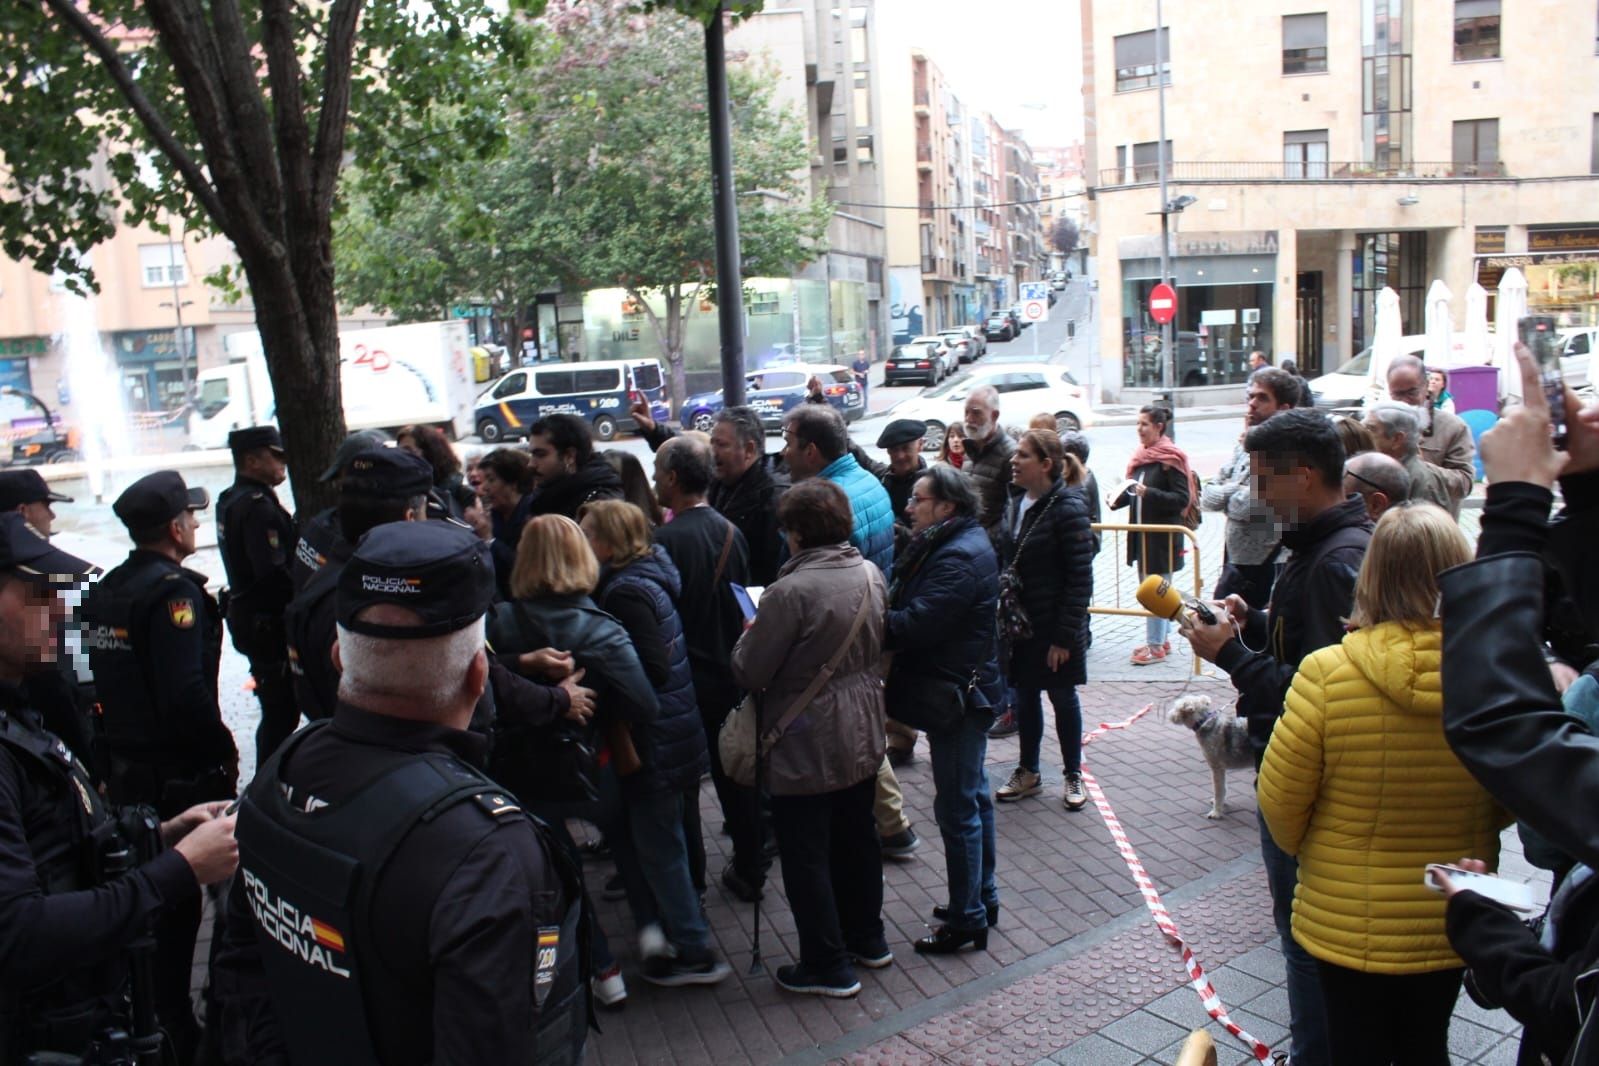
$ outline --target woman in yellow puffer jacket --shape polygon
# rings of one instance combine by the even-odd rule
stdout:
[[[1422,883],[1424,866],[1480,854],[1493,865],[1498,855],[1499,832],[1511,819],[1451,754],[1441,727],[1441,624],[1436,617],[1438,572],[1471,560],[1471,547],[1453,519],[1439,507],[1423,504],[1392,509],[1378,522],[1357,581],[1351,631],[1341,643],[1308,655],[1300,665],[1264,757],[1258,781],[1259,806],[1276,843],[1300,861],[1291,928],[1298,943],[1319,962],[1333,1064],[1448,1063],[1447,1030],[1464,969],[1445,935],[1445,899]]]

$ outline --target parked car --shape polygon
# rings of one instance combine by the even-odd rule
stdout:
[[[1015,324],[1018,335],[1021,330],[1027,328],[1033,324],[1022,317],[1023,307],[1021,303],[1015,303],[1009,309],[1009,313]]]
[[[971,368],[940,386],[896,405],[890,413],[893,417],[914,419],[926,422],[928,429],[922,448],[933,452],[941,445],[947,424],[961,420],[967,395],[977,386],[993,385],[1000,394],[1000,425],[1007,427],[1025,427],[1032,417],[1041,412],[1053,413],[1060,432],[1078,430],[1095,423],[1088,392],[1061,366],[1038,362],[985,365]]]
[[[919,338],[895,347],[884,365],[884,386],[912,383],[935,385],[947,375],[944,354],[948,349],[941,339],[930,341],[926,338]]]
[[[1559,333],[1564,342],[1561,358],[1563,378],[1575,389],[1583,387],[1590,383],[1589,365],[1592,352],[1599,346],[1599,327],[1562,328]]]
[[[1368,379],[1371,368],[1371,348],[1367,347],[1330,373],[1309,380],[1316,406],[1322,409],[1357,409],[1363,407],[1368,397]],[[1410,335],[1402,338],[1399,352],[1425,359],[1426,335]],[[1586,360],[1568,362],[1563,356],[1562,366],[1574,387],[1587,381]],[[1454,333],[1452,339],[1455,356],[1451,366],[1465,363],[1460,356],[1465,346],[1465,333]],[[1580,382],[1572,377],[1573,369],[1582,374]],[[1491,330],[1487,336],[1493,343],[1494,335]]]
[[[1014,325],[1008,314],[1002,313],[997,313],[988,317],[984,326],[984,335],[986,341],[1009,341],[1016,335]]]
[[[936,345],[941,367],[940,379],[958,372],[960,368],[960,360],[954,346],[941,334],[929,334],[913,338],[911,344],[921,344]]]
[[[820,378],[827,401],[841,412],[847,421],[852,422],[862,417],[865,411],[864,397],[849,367],[833,364],[786,364],[771,366],[746,374],[746,404],[756,410],[768,432],[780,431],[783,414],[806,400],[806,384],[812,376]],[[713,428],[715,415],[725,406],[721,390],[689,396],[680,410],[679,421],[683,427],[709,432]]]
[[[963,364],[973,362],[986,352],[986,343],[980,332],[969,326],[940,331],[939,335],[956,353],[959,363]]]

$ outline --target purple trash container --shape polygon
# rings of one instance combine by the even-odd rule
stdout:
[[[1456,412],[1475,410],[1498,411],[1498,368],[1493,366],[1465,366],[1453,368],[1448,371],[1448,388],[1453,398]]]

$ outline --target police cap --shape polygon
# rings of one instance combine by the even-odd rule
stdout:
[[[71,497],[52,491],[39,472],[33,469],[0,470],[0,510],[11,511],[24,504],[40,502],[73,502]]]
[[[232,430],[228,436],[228,448],[236,454],[252,451],[259,448],[265,447],[281,454],[284,450],[280,433],[277,427],[272,425],[261,425]]]
[[[39,583],[61,586],[71,586],[96,569],[93,565],[56,548],[17,512],[0,515],[0,573]]]
[[[359,454],[384,447],[388,440],[380,430],[361,430],[349,434],[337,449],[333,463],[318,477],[320,482],[329,482],[338,477],[350,460]]]
[[[404,449],[380,447],[357,454],[343,466],[340,481],[341,494],[393,499],[408,499],[427,494],[433,486],[431,466],[420,457]]]
[[[926,424],[920,420],[902,418],[890,422],[881,433],[875,445],[880,448],[887,448],[905,444],[924,438],[926,433]]]
[[[465,527],[443,522],[396,522],[376,526],[363,537],[339,577],[337,589],[337,624],[353,632],[394,639],[417,639],[444,635],[464,628],[486,614],[495,594],[494,571],[488,546]],[[357,616],[366,608],[381,604],[403,606],[419,615],[420,624],[395,626],[362,621]]]
[[[202,510],[209,506],[210,500],[207,490],[203,488],[189,488],[180,474],[170,469],[153,473],[133,482],[114,502],[113,511],[130,532],[140,532],[164,525],[184,511]]]

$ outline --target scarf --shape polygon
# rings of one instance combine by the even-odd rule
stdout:
[[[1175,469],[1181,476],[1182,482],[1189,497],[1187,505],[1191,507],[1194,503],[1192,489],[1193,479],[1187,455],[1177,447],[1170,438],[1162,436],[1152,445],[1139,447],[1130,459],[1126,471],[1126,477],[1132,478],[1137,468],[1154,462]]]
[[[932,554],[955,534],[960,520],[958,516],[952,516],[913,535],[902,551],[898,553],[889,592],[889,603],[894,606],[901,606],[899,599],[905,586]]]

